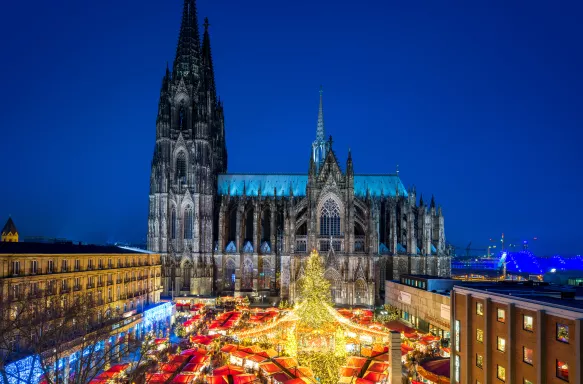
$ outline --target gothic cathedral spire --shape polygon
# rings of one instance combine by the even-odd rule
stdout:
[[[184,4],[183,13],[173,70],[175,76],[177,74],[184,76],[191,74],[195,75],[197,72],[200,44],[196,6],[196,0],[184,0]]]
[[[321,85],[320,88],[320,97],[318,114],[317,127],[316,138],[312,145],[312,158],[316,166],[318,172],[320,168],[325,159],[329,146],[328,142],[325,139],[325,130],[323,112],[323,90]]]

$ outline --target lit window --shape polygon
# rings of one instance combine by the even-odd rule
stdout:
[[[460,350],[460,322],[461,321],[457,320],[455,322],[455,330],[454,328],[455,335],[454,333],[455,339],[455,349],[458,353]]]
[[[476,354],[476,366],[479,368],[483,368],[483,356],[479,354]]]
[[[557,365],[556,376],[561,379],[567,381],[569,381],[569,368],[567,363],[562,361],[556,360]]]
[[[505,310],[500,308],[498,308],[497,311],[497,321],[504,323],[505,321]]]
[[[498,351],[505,352],[505,339],[500,337],[497,337],[497,349]]]
[[[478,303],[480,302],[476,303],[476,313],[477,315],[481,315],[482,316],[484,314],[483,309],[483,303]]]
[[[460,382],[460,359],[459,355],[455,355],[454,365],[455,373],[455,382],[458,383]]]
[[[565,343],[569,343],[569,329],[568,325],[557,323],[557,332],[556,336],[557,340]]]
[[[532,332],[533,330],[533,318],[532,316],[524,315],[523,318],[523,328],[524,330]]]
[[[502,381],[505,381],[506,377],[505,372],[505,368],[499,365],[497,365],[497,378]]]
[[[477,329],[476,334],[476,340],[480,342],[483,342],[483,330],[479,329]]]
[[[523,347],[523,361],[528,364],[533,365],[533,358],[534,354],[532,349],[525,347]]]

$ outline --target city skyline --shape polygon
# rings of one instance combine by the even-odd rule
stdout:
[[[477,247],[491,245],[488,240],[505,232],[510,242],[539,237],[535,253],[580,253],[575,222],[581,209],[575,202],[583,184],[574,176],[582,161],[576,150],[582,114],[577,108],[582,97],[574,91],[583,80],[577,69],[581,54],[571,50],[566,29],[575,28],[575,15],[564,10],[544,10],[547,24],[535,26],[533,21],[543,17],[543,10],[532,8],[530,13],[497,15],[490,9],[463,9],[451,16],[429,6],[418,12],[397,4],[351,9],[341,4],[332,10],[322,1],[314,8],[292,9],[291,5],[244,5],[234,1],[225,6],[199,0],[199,19],[209,16],[216,78],[225,107],[229,172],[306,172],[309,165],[309,149],[315,134],[319,85],[323,83],[327,133],[334,137],[334,148],[342,164],[350,147],[356,172],[382,172],[399,167],[401,179],[407,187],[414,183],[427,202],[433,193],[447,220],[446,240],[462,248],[471,240]],[[2,96],[2,116],[7,128],[0,150],[9,187],[1,191],[0,221],[11,214],[22,236],[46,235],[96,243],[111,241],[141,242],[147,232],[147,195],[157,99],[165,62],[173,59],[181,2],[133,1],[115,7],[107,2],[96,4],[74,4],[63,15],[45,4],[26,11],[35,23],[30,30],[18,30],[26,9],[21,5],[12,3],[16,36],[5,52],[15,60],[0,64],[9,90]],[[48,54],[41,71],[33,72],[32,54],[20,45],[30,38],[37,54]],[[374,20],[367,25],[348,26],[340,20]],[[101,34],[89,27],[109,24],[110,29]],[[516,40],[511,42],[500,40],[503,31]],[[358,45],[347,60],[341,54]],[[388,22],[372,10],[387,12]],[[433,19],[431,11],[438,11],[442,21]],[[39,31],[46,30],[44,39],[38,38]],[[481,28],[470,23],[471,15]]]

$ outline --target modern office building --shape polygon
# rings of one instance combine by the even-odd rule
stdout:
[[[455,284],[460,282],[455,280],[424,275],[402,275],[399,281],[385,281],[385,303],[399,309],[401,321],[423,332],[430,332],[441,337],[446,340],[450,338],[450,292]]]
[[[451,382],[464,384],[509,383],[531,384],[538,383],[583,383],[582,368],[583,364],[582,343],[583,301],[578,300],[574,289],[530,282],[526,283],[488,283],[469,286],[456,285],[451,294],[452,318],[451,357]]]

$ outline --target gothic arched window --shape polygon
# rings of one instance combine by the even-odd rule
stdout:
[[[235,264],[232,260],[228,260],[226,264],[224,275],[224,281],[223,279],[224,287],[225,289],[230,290],[234,289],[235,285],[235,274],[236,268]]]
[[[367,304],[366,296],[367,296],[365,284],[363,280],[360,279],[355,282],[355,304]]]
[[[192,239],[193,221],[193,216],[192,207],[191,209],[190,207],[186,209],[184,219],[184,239]]]
[[[179,129],[182,130],[185,128],[186,118],[185,113],[184,106],[181,106],[179,112],[179,120],[178,118],[179,124]]]
[[[177,158],[176,163],[176,176],[178,180],[182,180],[185,181],[186,175],[186,157],[184,153],[185,152],[180,152]]]
[[[333,199],[329,198],[324,203],[321,209],[320,216],[320,236],[340,236],[340,211],[338,206]]]
[[[171,214],[171,239],[175,239],[176,237],[176,211],[173,207]]]

